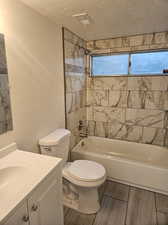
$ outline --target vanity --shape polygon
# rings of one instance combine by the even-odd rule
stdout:
[[[63,225],[63,218],[62,195],[62,160],[58,158],[46,156],[18,150],[16,144],[14,143],[5,148],[0,150],[0,225]]]

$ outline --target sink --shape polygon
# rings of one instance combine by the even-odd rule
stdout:
[[[17,166],[16,167],[12,166],[14,167],[9,167],[1,168],[0,171],[0,195],[3,194],[3,191],[7,192],[8,190],[8,188],[9,186],[11,190],[11,188],[12,184],[14,188],[14,184],[18,183],[17,184],[17,186],[20,185],[18,186],[22,186],[25,184],[21,182],[23,180],[23,176],[24,177],[28,174],[28,170],[26,168]]]

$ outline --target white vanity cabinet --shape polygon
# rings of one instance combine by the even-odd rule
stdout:
[[[5,225],[29,225],[29,219],[27,207],[27,203],[26,202],[19,208],[18,208],[16,212],[8,219],[6,223],[3,224]]]
[[[17,208],[15,212],[11,215],[3,225],[63,225],[63,218],[62,197],[62,189],[61,170],[57,170],[56,172],[51,175],[50,175],[40,184],[35,189],[28,197],[21,206]]]
[[[37,191],[34,192],[32,196],[28,199],[28,205],[29,217],[30,225],[63,225],[63,218],[62,197],[62,190],[61,181],[57,180],[53,180],[50,182],[46,182],[43,186],[39,187]]]

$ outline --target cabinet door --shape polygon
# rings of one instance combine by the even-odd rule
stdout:
[[[17,210],[3,225],[29,225],[29,219],[28,214],[27,205],[26,203],[23,205],[18,209]]]
[[[45,182],[45,185],[41,185],[35,192],[32,196],[28,201],[28,206],[30,218],[30,225],[63,225],[63,217],[62,196],[62,185],[61,178],[57,180],[54,176],[55,179]]]

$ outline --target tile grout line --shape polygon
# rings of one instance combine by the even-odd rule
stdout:
[[[156,193],[154,192],[155,205],[156,218],[156,225],[158,225],[158,217],[157,210],[156,197]]]
[[[112,196],[106,194],[102,195],[113,199],[116,200],[127,203],[128,201],[129,200],[125,201],[127,200],[122,200],[118,198],[116,198]]]
[[[128,210],[128,206],[130,198],[130,194],[131,186],[129,185],[128,199],[127,204],[126,212],[124,225],[126,225],[127,219]]]

